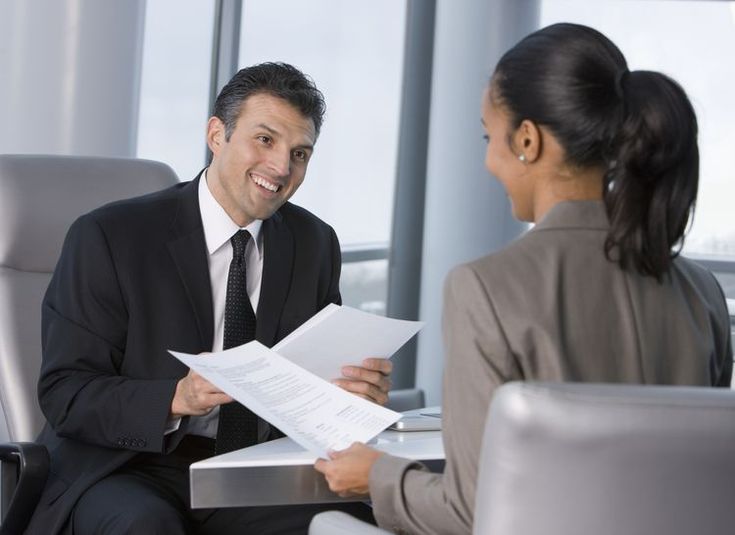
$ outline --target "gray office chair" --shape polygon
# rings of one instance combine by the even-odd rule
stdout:
[[[621,533],[654,535],[719,534],[732,531],[735,524],[735,392],[728,389],[665,386],[513,383],[500,388],[491,405],[480,464],[475,517],[475,534],[522,535],[541,533],[548,535],[616,535]]]
[[[41,360],[40,329],[40,304],[58,258],[64,237],[71,223],[80,215],[111,201],[143,194],[170,186],[179,182],[173,170],[164,164],[146,160],[85,157],[24,155],[0,155],[0,405],[11,443],[0,444],[0,459],[2,463],[2,481],[0,507],[0,535],[22,532],[34,508],[46,477],[49,456],[43,447],[32,443],[44,423],[36,398],[36,386]]]
[[[354,535],[391,535],[391,532],[379,528],[357,519],[346,513],[339,511],[327,511],[316,515],[312,520],[309,527],[308,535],[343,535],[347,534]]]
[[[479,469],[473,533],[480,535],[605,535],[632,534],[661,535],[721,534],[732,531],[735,521],[735,391],[725,389],[661,386],[581,384],[507,383],[494,395],[487,421]],[[335,535],[339,533],[374,535],[387,533],[341,513],[330,512],[317,515],[311,525],[309,535]]]

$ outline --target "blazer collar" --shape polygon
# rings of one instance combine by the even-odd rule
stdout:
[[[609,229],[609,221],[603,201],[562,201],[552,207],[542,219],[536,224],[532,230],[540,230],[562,228],[571,228],[594,229],[605,230]]]
[[[178,193],[179,197],[176,214],[171,224],[171,237],[167,244],[193,310],[201,339],[203,348],[211,349],[213,342],[213,316],[211,287],[206,246],[199,208],[198,195],[198,185],[201,173],[194,180],[183,186]]]
[[[256,316],[257,320],[256,337],[260,342],[269,347],[275,344],[279,325],[285,301],[289,291],[292,277],[294,254],[294,237],[278,210],[273,216],[263,222],[262,231],[263,235],[264,259],[263,272],[260,297]]]
[[[198,201],[198,186],[201,174],[180,189],[177,211],[171,225],[171,238],[168,243],[168,247],[193,309],[203,347],[212,348],[214,323],[210,280],[206,245]],[[272,217],[264,221],[261,231],[263,235],[264,261],[260,297],[256,316],[257,320],[256,337],[261,343],[270,347],[275,344],[284,304],[290,288],[294,257],[294,236],[278,210]]]

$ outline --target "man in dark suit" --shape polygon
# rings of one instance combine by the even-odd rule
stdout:
[[[303,533],[317,507],[307,506],[191,510],[188,506],[188,464],[225,450],[281,436],[277,430],[250,414],[244,425],[254,439],[243,443],[240,431],[226,449],[220,433],[233,430],[223,420],[226,411],[236,406],[229,397],[168,354],[168,349],[197,353],[221,350],[235,321],[230,311],[234,264],[244,268],[240,283],[251,318],[244,320],[260,342],[271,347],[328,303],[339,303],[340,248],[333,229],[307,211],[287,202],[303,181],[323,117],[324,98],[309,79],[290,65],[267,63],[241,70],[221,91],[208,124],[207,141],[213,155],[211,163],[196,179],[153,194],[107,205],[79,218],[71,227],[43,304],[43,361],[39,385],[39,402],[48,422],[39,438],[51,452],[51,473],[27,533]],[[388,400],[390,361],[367,358],[360,367],[348,367],[337,385],[381,404]],[[352,514],[365,514],[361,504],[350,506]]]

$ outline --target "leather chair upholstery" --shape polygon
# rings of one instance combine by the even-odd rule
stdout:
[[[473,533],[480,535],[617,535],[622,533],[656,535],[711,535],[730,532],[735,524],[735,390],[697,387],[605,384],[540,383],[509,383],[499,388],[493,399],[488,416],[480,461]],[[367,535],[387,533],[336,512],[317,514],[311,525],[309,535],[332,535],[340,532]]]
[[[66,232],[73,221],[80,215],[109,202],[155,191],[175,184],[178,180],[172,169],[165,164],[147,160],[89,157],[28,155],[0,155],[0,403],[11,443],[0,444],[3,474],[0,534],[22,532],[37,500],[33,496],[45,483],[48,456],[42,446],[31,444],[45,422],[36,397],[36,385],[41,361],[40,304],[56,264]]]
[[[369,524],[341,511],[328,511],[315,515],[310,524],[308,534],[311,535],[343,535],[347,534],[354,535],[390,535],[390,532]]]
[[[735,460],[735,391],[702,387],[581,384],[512,383],[502,387],[494,397],[488,417],[479,472],[475,514],[475,533],[501,535],[524,535],[540,533],[547,535],[608,535],[630,533],[673,535],[697,534],[704,535],[729,532],[735,525]]]

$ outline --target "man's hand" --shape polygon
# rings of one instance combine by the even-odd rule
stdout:
[[[216,406],[227,403],[232,402],[233,398],[223,392],[191,369],[188,374],[177,383],[176,389],[171,407],[171,414],[172,418],[178,418],[189,415],[195,416],[199,416],[207,414]]]
[[[375,450],[360,443],[353,443],[348,449],[329,453],[330,460],[318,459],[315,464],[315,469],[324,474],[330,489],[342,497],[348,497],[358,495],[364,495],[369,493],[369,474],[374,463],[383,453]]]
[[[342,369],[343,378],[334,380],[333,383],[350,392],[383,406],[388,400],[388,393],[391,386],[391,382],[389,377],[392,370],[392,363],[389,359],[375,358],[367,358],[362,362],[362,366],[344,366]]]

